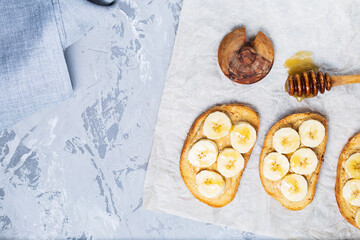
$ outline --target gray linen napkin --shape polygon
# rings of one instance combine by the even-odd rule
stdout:
[[[45,107],[70,97],[72,93],[72,87],[64,55],[64,50],[78,39],[92,27],[95,22],[112,8],[108,6],[113,0],[26,0],[7,0],[0,2],[0,130],[8,127],[29,115]]]

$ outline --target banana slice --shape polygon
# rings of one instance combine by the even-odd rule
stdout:
[[[224,148],[219,154],[217,162],[217,167],[219,172],[224,176],[228,178],[230,178],[236,175],[243,169],[244,165],[244,159],[243,157],[239,152],[232,148]]]
[[[203,127],[203,132],[206,137],[210,139],[216,139],[221,138],[229,134],[229,132],[232,126],[231,120],[230,119],[225,113],[217,111],[212,113],[208,115],[204,122]]]
[[[214,198],[220,195],[220,194],[224,192],[225,188],[225,182],[222,176],[219,174],[213,171],[203,170],[196,175],[196,182],[199,192],[204,196],[208,198]]]
[[[291,174],[287,176],[281,181],[280,191],[284,196],[284,197],[291,201],[300,201],[305,198],[306,195],[308,190],[308,184],[306,180],[303,176],[296,174]]]
[[[360,153],[357,153],[353,154],[345,161],[344,166],[346,173],[352,178],[360,178]]]
[[[302,144],[308,147],[313,147],[311,148],[318,146],[323,140],[325,136],[325,127],[319,121],[315,120],[307,120],[302,123],[299,128],[299,133],[301,141]]]
[[[360,206],[360,179],[353,179],[348,181],[347,181],[343,188],[343,193],[342,193],[345,200],[349,202],[351,204],[355,206]]]
[[[274,136],[273,137],[273,145],[276,151],[280,153],[286,154],[294,152],[299,146],[300,144],[300,138],[298,133],[293,129],[289,127],[285,128],[282,128],[275,132]]]
[[[188,156],[189,161],[193,166],[198,167],[208,167],[212,165],[212,164],[216,162],[218,154],[218,149],[216,143],[211,140],[206,139],[202,139],[195,143],[189,151]]]
[[[316,155],[312,149],[308,148],[302,148],[294,152],[290,159],[290,165],[292,170],[296,173],[304,175],[311,174],[316,168],[318,164],[318,159]]]
[[[231,146],[236,150],[241,153],[247,153],[254,145],[256,141],[257,136],[256,135],[256,131],[254,127],[248,123],[246,122],[240,122],[235,125],[233,129],[230,133],[230,138]]]
[[[274,152],[269,154],[264,158],[263,163],[263,175],[268,179],[274,181],[280,180],[282,178],[288,173],[289,169],[289,162],[286,156],[276,152]]]
[[[355,220],[358,227],[360,227],[360,208],[358,208],[356,213]]]

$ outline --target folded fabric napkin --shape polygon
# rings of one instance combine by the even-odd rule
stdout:
[[[9,0],[0,2],[0,130],[8,127],[34,112],[45,107],[70,97],[72,93],[72,87],[64,56],[64,50],[78,39],[91,28],[98,19],[112,9],[114,0],[51,0],[47,1],[39,0]]]

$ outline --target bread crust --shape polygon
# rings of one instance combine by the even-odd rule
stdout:
[[[193,123],[189,131],[183,146],[179,164],[180,171],[183,181],[192,194],[200,201],[212,207],[223,207],[232,201],[236,194],[242,174],[250,157],[253,147],[249,152],[242,154],[244,158],[244,168],[236,175],[230,178],[225,178],[225,190],[221,195],[215,198],[208,198],[201,195],[197,188],[195,177],[197,173],[205,169],[217,172],[217,162],[206,168],[201,168],[195,167],[189,163],[188,157],[188,151],[190,150],[194,143],[201,139],[206,138],[202,132],[202,127],[205,120],[208,115],[213,112],[218,111],[225,112],[230,119],[233,125],[239,122],[245,121],[252,125],[255,129],[257,135],[259,130],[259,116],[254,110],[241,104],[228,104],[214,107],[201,114]],[[229,135],[219,140],[214,140],[217,144],[219,151],[227,147],[231,147],[230,142]]]
[[[328,131],[326,119],[318,114],[312,113],[297,113],[288,116],[282,119],[275,124],[268,132],[264,140],[264,144],[261,153],[259,163],[259,172],[261,181],[264,188],[267,193],[271,196],[277,200],[287,209],[295,211],[304,209],[307,205],[311,203],[314,197],[319,174],[324,157],[326,147]],[[307,194],[303,200],[295,202],[296,201],[291,201],[284,197],[281,192],[279,187],[281,180],[275,181],[271,181],[264,177],[262,169],[263,167],[264,158],[270,153],[275,151],[275,150],[272,144],[272,139],[275,132],[281,128],[287,127],[291,127],[297,131],[301,123],[305,121],[312,119],[317,120],[323,124],[325,128],[325,136],[323,141],[316,147],[311,149],[315,152],[319,162],[315,171],[308,175],[303,175],[306,179],[308,183],[308,190]],[[287,158],[289,159],[292,154],[286,154]],[[299,148],[304,147],[302,144]],[[292,173],[291,169],[288,174]]]
[[[349,203],[344,199],[342,195],[342,191],[343,187],[347,181],[351,179],[346,172],[343,166],[344,162],[354,153],[360,153],[360,133],[358,133],[349,139],[347,143],[343,148],[340,154],[338,162],[335,189],[335,194],[338,207],[340,212],[346,220],[356,228],[360,229],[357,225],[355,220],[356,212],[359,207],[354,206]]]

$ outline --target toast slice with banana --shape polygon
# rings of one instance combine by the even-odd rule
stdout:
[[[325,153],[328,132],[327,127],[327,121],[320,115],[313,113],[297,113],[286,117],[277,122],[268,132],[265,138],[259,161],[259,171],[262,184],[266,192],[281,203],[284,207],[290,210],[300,210],[304,208],[312,202],[315,192],[319,174]]]
[[[192,194],[200,201],[213,207],[223,207],[232,201],[236,194],[242,174],[250,157],[251,153],[256,141],[259,127],[259,116],[254,110],[246,106],[239,104],[229,104],[213,107],[205,112],[195,120],[189,131],[182,150],[179,166],[181,175],[185,184]]]
[[[344,146],[338,160],[337,173],[335,188],[335,193],[336,199],[340,212],[347,221],[354,226],[360,230],[360,132],[354,136],[348,140],[347,144]]]

